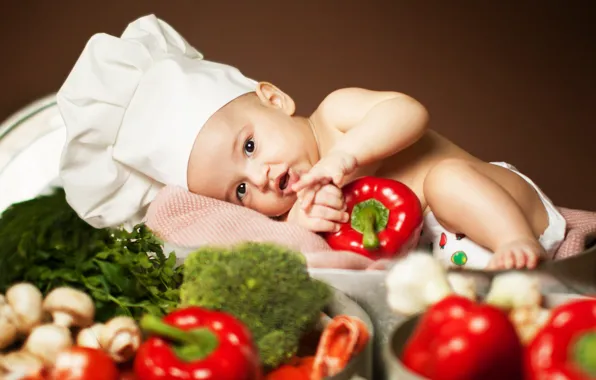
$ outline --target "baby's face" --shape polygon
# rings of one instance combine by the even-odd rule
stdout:
[[[292,117],[293,113],[262,101],[254,94],[248,94],[231,102],[215,114],[207,123],[198,135],[189,161],[188,182],[190,191],[203,195],[248,207],[268,216],[277,216],[286,213],[296,201],[296,195],[291,190],[291,186],[300,176],[311,168],[318,156],[315,142],[313,147],[312,134],[306,120]]]

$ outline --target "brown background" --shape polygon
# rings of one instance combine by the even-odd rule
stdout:
[[[595,128],[592,113],[596,100],[596,39],[590,33],[594,28],[595,12],[588,8],[590,1],[566,1],[504,2],[440,0],[432,1],[370,1],[367,5],[357,0],[265,1],[102,1],[34,1],[3,1],[0,10],[0,118],[4,118],[34,99],[56,91],[68,73],[86,41],[93,33],[102,32],[119,35],[127,23],[144,14],[154,13],[174,26],[209,59],[236,65],[254,79],[272,81],[294,97],[301,113],[310,112],[327,93],[339,87],[356,86],[405,92],[421,100],[431,111],[432,127],[483,159],[511,162],[534,179],[558,205],[596,210],[596,186],[591,185],[596,174]],[[285,3],[308,3],[290,7]]]

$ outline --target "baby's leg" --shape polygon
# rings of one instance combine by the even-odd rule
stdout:
[[[424,182],[424,195],[430,208],[441,225],[450,232],[464,234],[474,242],[494,252],[489,268],[510,268],[535,267],[539,257],[544,251],[537,239],[548,226],[548,215],[539,196],[533,187],[517,174],[507,169],[492,164],[454,159],[449,159],[438,164],[430,170]]]

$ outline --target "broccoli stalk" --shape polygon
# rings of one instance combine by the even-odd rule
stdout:
[[[240,320],[248,327],[259,350],[262,364],[267,368],[275,368],[296,354],[300,340],[314,325],[318,320],[322,311],[329,301],[332,293],[328,285],[311,277],[307,270],[306,261],[302,255],[287,248],[269,243],[250,243],[241,244],[230,248],[204,247],[190,254],[185,261],[184,278],[180,291],[182,307],[192,305],[227,312]]]

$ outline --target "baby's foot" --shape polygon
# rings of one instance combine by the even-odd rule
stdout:
[[[509,269],[520,269],[525,268],[532,269],[536,267],[540,257],[544,254],[544,249],[536,239],[526,238],[528,239],[521,239],[506,243],[497,249],[487,267],[488,270]]]

